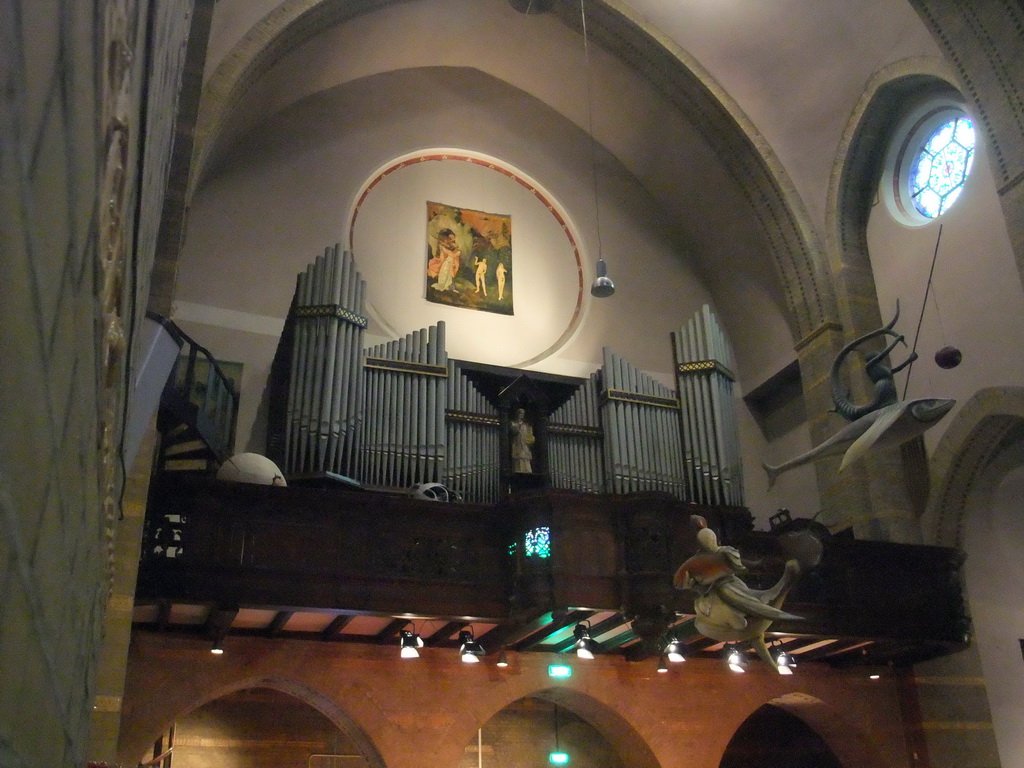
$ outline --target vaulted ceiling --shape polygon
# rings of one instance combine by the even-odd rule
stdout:
[[[827,203],[850,122],[872,78],[903,61],[929,61],[940,69],[941,52],[909,3],[880,0],[756,3],[745,0],[605,0],[525,2],[505,0],[260,0],[219,0],[214,7],[195,127],[195,150],[188,179],[189,197],[246,153],[269,150],[266,144],[245,144],[255,134],[287,136],[290,121],[321,120],[323,130],[366,131],[368,150],[386,159],[436,140],[414,134],[418,115],[442,109],[446,92],[474,102],[505,105],[525,148],[539,146],[544,131],[593,133],[603,162],[617,165],[649,194],[686,257],[695,263],[733,334],[739,358],[762,356],[757,340],[740,338],[735,329],[757,327],[792,344],[838,316],[824,253],[829,237]],[[406,147],[374,145],[374,125],[410,125]],[[778,360],[760,366],[769,373]]]

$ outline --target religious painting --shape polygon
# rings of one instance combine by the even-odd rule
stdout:
[[[427,202],[427,233],[426,299],[431,302],[452,306],[513,316],[513,281],[511,235],[511,216],[489,213],[432,202]]]

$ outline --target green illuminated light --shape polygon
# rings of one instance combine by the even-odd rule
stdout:
[[[550,529],[547,527],[538,527],[526,533],[524,544],[525,556],[530,557],[547,558],[551,556],[551,544]]]
[[[557,678],[567,678],[571,676],[572,672],[572,668],[567,665],[550,665],[548,668],[548,673],[550,677]],[[553,753],[557,755],[561,753]]]
[[[568,764],[569,760],[569,754],[562,752],[553,752],[549,754],[549,762],[553,764],[560,765]]]

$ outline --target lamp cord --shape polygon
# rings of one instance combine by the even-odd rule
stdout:
[[[598,259],[603,258],[603,253],[601,237],[599,197],[598,192],[596,149],[596,141],[593,128],[593,100],[591,78],[591,63],[590,59],[585,7],[585,0],[580,0],[582,29],[584,42],[585,62],[585,77],[587,101],[587,111],[592,182],[594,194],[595,225],[598,248]]]
[[[942,224],[940,224],[938,230],[937,237],[923,301],[911,352],[912,358],[916,351],[924,315],[932,283],[933,276],[940,244],[942,231]],[[910,380],[914,364],[913,359],[907,370],[902,400],[905,400],[908,392]]]

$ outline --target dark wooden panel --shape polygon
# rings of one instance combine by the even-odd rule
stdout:
[[[777,535],[753,531],[748,510],[687,505],[665,494],[599,495],[550,490],[522,492],[495,506],[430,502],[394,494],[334,488],[258,486],[162,476],[153,482],[137,590],[139,604],[199,603],[209,605],[271,608],[279,611],[332,610],[346,615],[417,616],[458,623],[476,619],[497,625],[487,634],[492,647],[540,648],[558,627],[600,611],[612,611],[628,625],[620,643],[632,659],[658,652],[668,628],[693,611],[693,595],[672,589],[674,569],[697,549],[695,514],[718,532],[721,543],[735,545],[752,564],[744,579],[753,588],[769,587],[781,574],[786,556]],[[964,647],[968,624],[960,587],[961,552],[944,548],[857,541],[824,533],[821,564],[803,574],[786,601],[786,608],[804,620],[774,623],[772,635],[792,635],[802,647],[832,637],[843,641],[832,650],[871,640],[866,653],[813,653],[832,664],[902,662],[928,658]],[[525,533],[544,526],[551,531],[550,557],[525,556]],[[682,624],[675,629],[693,648],[702,647]],[[169,525],[182,546],[168,557]]]

